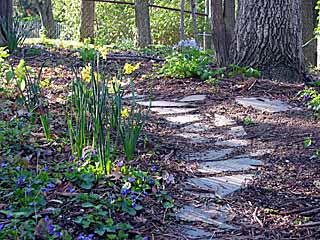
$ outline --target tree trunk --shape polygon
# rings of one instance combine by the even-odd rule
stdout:
[[[150,21],[149,8],[149,4],[148,0],[135,0],[135,19],[137,30],[137,46],[140,47],[146,47],[151,44],[151,34]]]
[[[227,39],[226,30],[226,26],[224,21],[222,0],[210,0],[211,18],[211,26],[213,38],[213,47],[215,51],[216,55],[217,62],[219,66],[225,66],[228,62],[229,56],[228,49],[231,45],[227,46],[226,43]]]
[[[305,58],[307,64],[311,65],[316,66],[317,62],[317,41],[314,37],[314,29],[316,28],[317,22],[317,13],[315,9],[316,4],[316,0],[303,0],[302,3],[302,16],[304,16],[302,19],[302,28],[303,44],[309,43],[307,45],[303,47],[303,50]],[[310,42],[308,42],[312,39],[314,39]]]
[[[194,38],[197,44],[198,45],[199,45],[198,40],[198,29],[196,15],[196,9],[195,0],[190,0],[192,18],[194,33]]]
[[[180,10],[181,8],[180,15],[180,41],[184,40],[185,39],[184,24],[184,16],[185,4],[185,0],[181,0],[180,5]]]
[[[223,16],[226,30],[226,46],[231,46],[233,38],[234,31],[235,25],[235,0],[224,0],[224,12]]]
[[[304,59],[302,49],[301,3],[301,0],[246,0],[242,0],[239,9],[235,30],[235,38],[233,52],[233,62],[238,65],[243,66],[250,66],[258,69],[262,71],[264,77],[279,81],[293,82],[301,80],[303,75],[304,67]]]
[[[54,38],[56,34],[55,28],[54,17],[53,18],[52,4],[51,0],[37,0],[36,2],[35,0],[35,5],[39,15],[40,15],[41,23],[44,28],[45,28],[46,32],[46,36],[49,38]]]
[[[10,23],[12,17],[13,11],[13,4],[12,0],[1,0],[0,3],[0,46],[4,46],[7,44],[7,40],[4,34],[4,32],[2,28],[2,25],[6,25]],[[3,21],[8,21],[10,22],[3,23]]]
[[[94,40],[94,28],[95,8],[95,4],[93,1],[89,1],[81,0],[81,8],[80,27],[80,40],[82,41],[86,39],[90,39],[92,43]]]

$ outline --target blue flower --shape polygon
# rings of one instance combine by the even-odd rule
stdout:
[[[130,193],[130,189],[122,189],[121,192],[122,195],[126,195]]]
[[[44,219],[45,222],[48,223],[50,219],[49,218],[47,214]]]
[[[94,235],[95,234],[89,234],[88,236],[88,240],[89,240],[93,239]]]
[[[10,213],[7,214],[7,219],[12,219],[13,217],[14,216]]]
[[[153,178],[149,179],[149,184],[152,185],[154,184],[154,180],[152,179]]]
[[[149,238],[148,237],[144,237],[143,240],[148,240]]]
[[[50,182],[51,183],[48,183],[47,187],[49,188],[53,188],[54,186],[54,184]]]
[[[118,167],[122,167],[123,165],[123,161],[119,162],[117,164]]]
[[[48,170],[48,166],[45,166],[43,169],[43,171],[47,172]]]
[[[20,175],[18,181],[16,183],[17,186],[19,186],[23,184],[24,180],[24,176],[22,175]]]
[[[31,191],[31,185],[29,184],[27,184],[27,193],[30,193]]]
[[[7,165],[5,161],[6,160],[2,160],[1,167],[4,168],[7,166]]]
[[[147,192],[143,192],[144,196],[148,196],[149,194]]]
[[[152,172],[155,172],[157,170],[157,166],[152,166],[151,169]]]
[[[62,233],[60,232],[56,232],[56,236],[59,238],[63,237],[62,236]]]
[[[128,181],[132,183],[135,182],[136,179],[134,177],[130,177],[129,176]]]
[[[16,169],[16,171],[20,171],[21,170],[20,166],[18,166],[14,169]]]
[[[96,155],[97,154],[97,150],[95,149],[92,151],[92,155]]]
[[[136,201],[137,200],[137,196],[133,194],[132,197],[132,201]]]
[[[84,238],[84,237],[83,233],[80,233],[77,239],[78,240],[83,240]]]
[[[73,166],[72,168],[71,166],[69,169],[69,172],[73,172],[74,170]]]
[[[80,158],[80,161],[83,161],[84,159],[84,157],[82,155]]]
[[[133,209],[134,208],[136,207],[136,203],[134,201],[132,204]]]
[[[54,234],[55,230],[55,227],[49,223],[50,224],[47,224],[48,231],[50,235]]]
[[[1,231],[4,227],[5,225],[4,224],[0,224],[0,233]]]
[[[75,189],[71,187],[68,187],[68,192],[72,193],[75,192]]]
[[[69,159],[70,159],[72,162],[75,158],[72,154]]]

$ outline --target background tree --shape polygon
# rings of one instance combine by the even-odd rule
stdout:
[[[314,29],[316,28],[317,24],[317,13],[315,8],[317,0],[303,0],[302,3],[302,21],[303,31],[302,29],[303,42],[304,44],[308,43],[303,49],[304,54],[305,58],[307,64],[310,64],[314,66],[317,64],[317,42],[315,38],[314,37]]]
[[[193,26],[194,34],[194,38],[197,44],[198,45],[199,45],[198,40],[198,28],[196,14],[196,5],[195,0],[190,0],[191,11]]]
[[[150,21],[149,8],[149,4],[148,0],[135,0],[135,19],[137,31],[137,45],[140,47],[145,47],[151,44],[151,36]]]
[[[301,3],[301,0],[258,0],[254,1],[250,0],[242,0],[239,6],[235,31],[235,39],[233,49],[233,62],[241,66],[249,66],[254,67],[262,71],[264,77],[271,79],[283,81],[294,82],[302,78],[304,70],[304,59],[302,49]]]
[[[95,8],[95,3],[92,1],[81,0],[81,7],[80,26],[80,40],[82,41],[85,39],[90,38],[92,42],[94,39],[94,28]]]
[[[180,5],[180,29],[179,27],[180,35],[180,41],[184,40],[185,38],[184,20],[185,19],[184,15],[185,7],[185,0],[181,0]]]
[[[6,21],[7,22],[3,24],[10,24],[13,12],[13,4],[12,0],[1,0],[0,3],[0,22],[1,20],[0,29],[0,46],[5,46],[7,42],[7,40],[5,36],[4,37],[4,32],[2,28],[3,22],[4,21]]]

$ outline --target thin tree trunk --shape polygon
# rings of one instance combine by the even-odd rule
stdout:
[[[305,58],[307,64],[310,64],[314,66],[317,64],[317,41],[314,37],[314,29],[316,28],[317,20],[317,13],[315,9],[316,4],[316,0],[303,0],[302,3],[302,16],[304,16],[302,19],[302,28],[303,44],[309,43],[303,48],[303,50]],[[314,39],[310,42],[308,42],[312,39]]]
[[[301,5],[300,7],[301,0],[266,0],[242,0],[237,17],[235,32],[235,36],[233,58],[234,63],[241,66],[250,66],[261,70],[265,77],[276,80],[294,82],[302,79],[304,68],[304,59],[302,49]]]
[[[198,40],[198,29],[196,15],[196,7],[195,0],[190,0],[192,18],[194,33],[194,38],[197,44],[198,45],[199,45]]]
[[[55,30],[55,26],[52,8],[52,4],[51,0],[43,0],[39,1],[40,0],[36,1],[36,8],[40,16],[42,26],[46,29],[46,36],[49,38],[54,38],[56,34]]]
[[[219,66],[226,66],[228,62],[229,56],[228,49],[231,45],[227,46],[226,43],[227,36],[226,35],[226,28],[223,16],[223,9],[222,0],[210,0],[211,15],[211,28],[213,32],[213,47],[215,51],[216,55],[217,62]]]
[[[94,28],[95,8],[95,4],[93,1],[89,1],[81,0],[81,8],[80,27],[80,40],[82,41],[86,39],[90,39],[92,43],[94,40]]]
[[[137,31],[137,46],[140,47],[145,47],[151,44],[151,36],[150,19],[149,8],[149,4],[148,0],[135,0],[135,16]]]
[[[231,46],[233,38],[234,31],[235,25],[235,0],[224,0],[224,13],[223,18],[224,16],[224,21],[226,29],[226,44],[227,46]]]
[[[180,39],[181,41],[185,39],[184,21],[184,16],[185,4],[185,0],[181,0],[180,5],[181,12],[180,13]]]
[[[2,25],[6,25],[10,24],[13,12],[13,4],[12,0],[1,0],[0,3],[0,46],[4,46],[7,44],[7,40],[4,34],[4,32],[2,28]],[[5,23],[3,23],[3,21],[8,21]]]

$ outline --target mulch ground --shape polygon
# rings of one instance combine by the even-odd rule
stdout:
[[[225,79],[220,81],[218,85],[211,86],[197,79],[167,79],[156,76],[157,74],[149,74],[155,68],[153,64],[158,61],[150,60],[143,61],[138,73],[135,73],[138,77],[136,81],[136,90],[138,94],[149,94],[152,86],[152,95],[158,99],[172,99],[192,94],[206,94],[209,97],[199,110],[213,118],[215,113],[220,113],[237,120],[237,123],[242,125],[248,133],[246,139],[252,140],[252,144],[244,148],[250,152],[267,149],[268,153],[259,158],[265,162],[265,166],[260,168],[253,181],[241,191],[226,199],[225,203],[229,203],[234,213],[234,216],[229,223],[240,226],[240,230],[229,234],[213,227],[198,224],[208,230],[216,233],[214,237],[220,237],[220,239],[320,239],[320,156],[317,156],[317,151],[320,149],[320,123],[312,111],[305,108],[302,101],[295,96],[299,91],[304,89],[304,84],[280,84],[268,80],[242,79]],[[174,175],[176,184],[173,184],[169,190],[175,198],[177,207],[187,201],[197,201],[184,195],[178,187],[183,180],[195,174],[195,166],[181,162],[172,161],[177,150],[182,148],[188,148],[188,143],[176,137],[173,139],[174,129],[168,127],[166,122],[151,114],[150,121],[146,124],[145,133],[148,137],[148,149],[153,149],[156,152],[156,157],[152,158],[152,164],[147,162],[147,153],[140,152],[146,157],[140,164],[160,165],[162,170]],[[69,66],[71,63],[82,64],[78,62],[74,63],[72,59],[76,54],[66,50],[45,52],[43,55],[25,59],[27,65],[39,67],[45,60],[50,60],[45,70],[45,75],[50,76],[56,87],[48,93],[54,103],[60,95],[66,93],[63,85],[70,82],[72,78]],[[174,226],[181,224],[176,222],[172,213],[158,212],[151,203],[149,212],[147,211],[145,218],[149,221],[144,221],[140,227],[141,232],[151,232],[155,237],[155,239],[184,239]],[[302,109],[275,114],[264,113],[250,108],[245,108],[235,103],[235,96],[258,96],[279,99],[290,103],[292,105]],[[311,146],[307,148],[304,147],[304,139],[309,138],[313,140]],[[244,118],[249,118],[253,120],[253,124],[245,125],[243,123]],[[110,68],[113,62],[124,64],[125,60],[110,60]],[[49,68],[60,61],[62,64],[58,68]],[[19,56],[11,59],[12,63],[17,63]],[[57,115],[64,114],[57,108],[52,110],[57,111]],[[169,219],[164,221],[166,214],[169,216]],[[148,74],[142,78],[141,74]],[[66,152],[71,149],[65,149]]]

